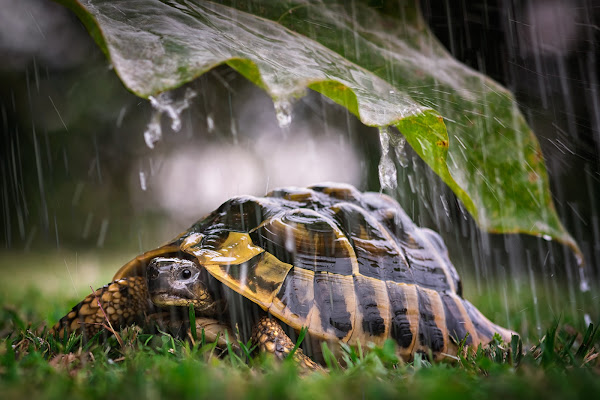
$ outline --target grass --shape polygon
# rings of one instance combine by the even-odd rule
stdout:
[[[121,331],[122,345],[113,337],[104,343],[92,342],[84,345],[76,336],[58,341],[47,335],[44,321],[54,322],[85,294],[89,282],[66,279],[55,287],[44,286],[47,276],[38,282],[31,276],[27,284],[18,284],[28,273],[34,273],[39,262],[33,255],[29,265],[0,283],[0,397],[4,399],[35,398],[61,399],[98,398],[128,399],[137,398],[275,398],[308,399],[390,398],[417,399],[596,398],[600,395],[600,363],[596,351],[600,346],[600,335],[596,327],[585,327],[566,300],[546,299],[542,289],[535,300],[522,288],[509,287],[494,291],[487,287],[484,296],[473,290],[474,284],[470,282],[465,289],[472,301],[493,319],[517,329],[529,326],[529,334],[524,343],[515,340],[510,343],[493,342],[489,347],[465,352],[452,362],[432,364],[420,356],[411,363],[404,363],[396,357],[394,343],[390,341],[380,348],[344,348],[343,367],[332,357],[327,359],[328,373],[303,374],[292,361],[276,363],[270,357],[238,355],[220,351],[214,344],[204,342],[202,332],[196,332],[194,344],[164,335],[148,335],[134,328]],[[64,255],[57,254],[44,257],[44,270],[64,275]],[[98,261],[97,279],[109,279],[115,268],[104,269],[102,265],[114,265],[122,257],[115,255]],[[14,255],[0,256],[0,265],[6,265],[14,259]],[[540,334],[530,327],[539,323],[544,327]],[[547,304],[567,304],[563,310]],[[527,318],[537,318],[536,324],[528,323]],[[98,287],[105,281],[92,283]]]

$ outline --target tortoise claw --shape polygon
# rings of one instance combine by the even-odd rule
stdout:
[[[277,321],[265,316],[260,319],[253,328],[251,340],[253,344],[257,346],[258,350],[274,355],[276,359],[283,360],[289,356],[290,352],[294,349],[295,345],[289,337],[283,330]],[[297,348],[292,357],[302,369],[317,371],[324,369],[303,353],[302,349]]]

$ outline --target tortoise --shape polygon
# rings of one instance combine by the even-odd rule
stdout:
[[[262,351],[284,358],[295,345],[291,338],[303,327],[307,328],[306,353],[319,360],[319,341],[354,344],[371,342],[380,346],[389,337],[397,343],[398,353],[404,360],[411,360],[417,352],[428,353],[435,361],[457,353],[461,340],[471,346],[489,343],[496,332],[507,341],[514,333],[491,322],[469,302],[463,298],[461,282],[441,237],[430,229],[417,227],[395,200],[385,194],[370,192],[362,193],[347,184],[321,184],[305,188],[284,188],[273,190],[264,197],[244,196],[232,198],[169,243],[136,257],[117,272],[113,282],[89,295],[54,326],[54,333],[82,332],[87,338],[98,332],[106,316],[113,325],[122,326],[138,321],[147,321],[148,316],[162,315],[167,323],[176,319],[172,310],[183,310],[187,316],[189,304],[193,305],[198,326],[211,332],[215,338],[226,331],[230,336],[235,328]],[[293,355],[302,365],[312,369],[319,367],[299,348]]]

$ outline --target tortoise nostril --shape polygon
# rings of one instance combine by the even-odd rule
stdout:
[[[159,272],[157,268],[153,267],[148,267],[147,272],[148,277],[150,280],[154,280],[158,278],[159,274]]]

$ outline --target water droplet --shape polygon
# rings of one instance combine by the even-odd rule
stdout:
[[[547,241],[551,241],[552,239],[553,238],[549,235],[545,234],[542,237],[543,239]]]
[[[93,220],[94,215],[91,213],[89,213],[86,219],[83,230],[82,235],[83,238],[86,239],[89,237],[89,232],[90,234],[91,227]]]
[[[409,161],[407,156],[406,147],[406,138],[400,134],[397,138],[394,148],[396,157],[399,164],[404,168],[408,167]]]
[[[150,103],[154,109],[152,117],[144,134],[144,138],[146,143],[149,148],[154,148],[154,144],[162,137],[162,130],[160,124],[160,120],[163,113],[167,114],[171,120],[171,129],[176,132],[180,130],[182,125],[180,116],[182,112],[190,106],[190,101],[198,94],[189,88],[187,88],[182,99],[173,99],[172,92],[164,92],[155,97],[149,96]]]
[[[139,173],[140,186],[143,191],[146,191],[147,189],[147,183],[146,176],[145,172],[140,170]]]
[[[466,209],[466,208],[462,202],[463,201],[457,201],[456,204],[458,204],[459,209],[461,214],[462,215],[464,220],[468,220],[468,212]]]
[[[583,267],[579,267],[580,283],[580,291],[582,292],[586,292],[590,291],[590,287],[586,277],[584,271]]]
[[[123,120],[127,110],[127,107],[122,107],[118,115],[116,123],[116,126],[120,128],[122,124]]]
[[[207,128],[209,133],[212,133],[214,130],[214,120],[212,114],[208,114],[206,119],[207,121]]]
[[[590,326],[588,325],[592,324],[592,320],[589,314],[587,313],[585,313],[584,316],[584,321],[586,326]]]
[[[448,202],[445,196],[443,194],[439,196],[444,210],[447,217],[450,217],[450,210]]]
[[[287,225],[286,224],[285,233],[285,247],[287,251],[292,252],[296,251],[296,245],[294,232],[291,226]]]
[[[538,334],[541,334],[541,329],[539,309],[538,299],[537,292],[536,280],[533,271],[531,260],[530,253],[527,253],[527,264],[529,273],[530,289],[533,297],[533,301],[535,314],[536,323],[535,324]]]
[[[143,135],[146,144],[150,149],[154,149],[154,144],[160,140],[162,136],[161,119],[162,112],[154,111],[151,119]]]
[[[274,105],[277,118],[278,122],[280,128],[288,128],[291,123],[292,119],[292,103],[287,99],[279,99],[274,101]]]
[[[576,262],[579,267],[582,268],[584,264],[584,260],[582,255],[579,253],[575,253]]]
[[[236,145],[238,144],[238,139],[237,126],[235,122],[235,119],[231,119],[231,124],[230,128],[233,140],[233,144]]]
[[[165,112],[171,118],[172,122],[171,126],[172,130],[178,132],[181,128],[181,121],[180,116],[183,110],[187,109],[190,104],[190,100],[194,98],[197,94],[197,93],[189,88],[187,88],[182,99],[174,100],[171,92],[164,92],[158,95],[156,98],[150,97],[151,103],[155,109],[161,112]]]
[[[97,247],[103,247],[105,242],[106,234],[108,229],[109,223],[108,219],[104,218],[101,224],[100,230],[98,238],[97,243],[96,242]]]
[[[82,195],[84,187],[84,183],[80,182],[79,182],[76,187],[75,190],[72,200],[72,206],[76,206],[78,205]]]
[[[381,157],[378,169],[380,184],[383,189],[395,189],[397,186],[397,173],[395,165],[389,154],[390,140],[388,127],[379,127],[381,150]]]

